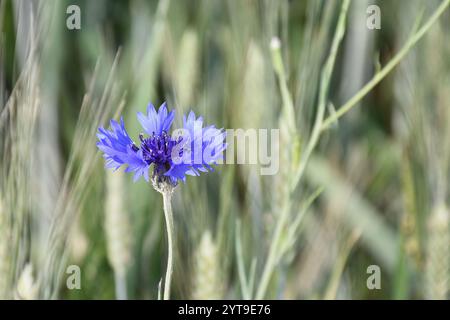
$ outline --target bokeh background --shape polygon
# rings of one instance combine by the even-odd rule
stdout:
[[[450,111],[450,14],[446,11],[399,65],[349,112],[322,133],[297,184],[291,185],[311,137],[319,103],[326,103],[326,116],[334,113],[388,63],[420,25],[426,22],[442,1],[408,0],[352,0],[343,26],[345,34],[334,57],[335,62],[325,97],[321,97],[322,72],[331,50],[343,1],[308,0],[270,0],[51,1],[1,0],[0,11],[0,297],[27,299],[156,299],[166,263],[166,240],[161,197],[144,181],[133,183],[130,175],[107,172],[96,146],[96,129],[123,115],[131,137],[140,133],[136,112],[145,110],[149,101],[158,106],[164,101],[177,112],[176,125],[181,123],[181,115],[192,109],[208,122],[224,128],[281,128],[280,171],[274,176],[260,176],[260,165],[221,165],[215,172],[191,179],[176,188],[174,199],[176,246],[173,297],[188,299],[228,298],[323,299],[445,299],[449,297],[450,254],[449,203]],[[74,3],[81,8],[81,30],[66,29],[66,8]],[[368,5],[377,4],[381,11],[381,30],[367,29]],[[367,267],[380,266],[382,288],[369,291]],[[80,266],[82,288],[70,290],[66,283],[72,272],[68,265]],[[270,47],[273,37],[279,37],[280,48]]]

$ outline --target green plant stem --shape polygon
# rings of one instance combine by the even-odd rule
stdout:
[[[122,272],[114,272],[115,280],[115,285],[116,299],[119,300],[127,300],[127,289],[126,274]]]
[[[342,4],[339,17],[330,52],[322,71],[321,76],[319,94],[319,102],[313,129],[309,140],[304,152],[298,169],[290,185],[292,191],[294,191],[298,183],[303,175],[310,157],[320,138],[320,135],[322,131],[330,83],[339,47],[345,34],[347,13],[350,5],[351,0],[345,0]]]
[[[172,192],[169,190],[162,190],[163,200],[163,206],[165,217],[166,227],[167,231],[168,247],[168,256],[166,272],[165,277],[164,291],[163,298],[165,300],[170,300],[170,295],[171,281],[173,270],[173,249],[174,231],[173,216],[171,202]]]
[[[259,300],[263,299],[266,293],[273,271],[278,263],[277,257],[280,257],[278,250],[280,246],[279,244],[281,239],[283,229],[287,219],[290,206],[286,204],[278,220],[274,233],[273,240],[270,245],[268,257],[264,266],[263,272],[260,283],[258,287],[256,295],[256,299]]]
[[[248,300],[251,299],[250,294],[248,290],[248,282],[246,276],[244,265],[244,261],[243,254],[241,236],[241,230],[240,221],[238,220],[236,224],[236,237],[235,246],[238,269],[238,274],[241,287],[242,296],[244,300]]]
[[[321,78],[319,109],[317,114],[312,136],[308,144],[305,154],[302,159],[299,170],[290,186],[292,191],[302,175],[307,162],[319,138],[321,125],[324,115],[326,96],[328,90],[332,72],[336,58],[337,52],[345,32],[345,26],[348,9],[350,4],[350,0],[345,0],[342,5],[336,30],[333,40],[331,51],[324,68]],[[263,269],[261,280],[256,293],[256,299],[263,299],[265,295],[274,270],[279,262],[283,252],[280,252],[283,233],[288,222],[291,205],[289,200],[283,207],[277,222],[269,249],[269,253]],[[280,54],[278,60],[276,55],[273,62],[278,62],[275,66],[280,83],[283,84],[283,78],[282,68],[276,65],[282,65],[281,58]],[[289,93],[284,91],[281,85],[283,97],[288,97]],[[289,99],[282,99],[290,104]],[[279,53],[274,50],[274,53]]]
[[[383,68],[360,90],[347,102],[333,114],[325,119],[321,127],[321,131],[328,129],[331,125],[354,107],[359,102],[379,83],[397,66],[406,55],[425,34],[440,17],[443,14],[450,4],[450,0],[444,0],[438,8],[425,24],[413,35],[409,39],[400,51],[391,59],[387,65]]]

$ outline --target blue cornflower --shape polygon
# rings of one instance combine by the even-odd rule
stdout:
[[[134,172],[134,182],[143,176],[145,180],[149,182],[149,174],[150,166],[153,165],[153,178],[158,181],[167,180],[173,185],[177,184],[179,180],[185,181],[187,175],[195,175],[212,170],[212,166],[223,158],[223,152],[226,147],[224,129],[217,129],[214,125],[203,127],[203,120],[201,116],[197,118],[192,111],[183,118],[183,128],[176,130],[176,134],[169,133],[175,114],[174,110],[169,113],[164,102],[157,112],[151,102],[147,108],[147,115],[139,112],[137,117],[144,131],[139,136],[139,146],[130,138],[125,128],[123,118],[120,119],[120,123],[114,120],[110,120],[110,131],[100,127],[97,136],[99,140],[97,145],[104,155],[106,167],[116,170],[122,166],[126,166],[125,172]]]

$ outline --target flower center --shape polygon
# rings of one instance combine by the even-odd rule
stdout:
[[[144,160],[149,164],[154,163],[158,169],[167,169],[170,164],[172,148],[177,143],[172,138],[172,137],[165,132],[160,135],[156,135],[154,134],[146,139],[142,134],[138,135],[141,142],[141,147],[143,154]]]

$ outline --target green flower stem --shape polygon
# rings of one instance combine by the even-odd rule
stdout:
[[[119,300],[127,300],[127,289],[126,274],[122,272],[114,272],[115,281],[115,285],[116,299]]]
[[[173,270],[173,256],[174,234],[174,228],[172,208],[171,202],[172,194],[172,190],[168,189],[163,189],[161,193],[163,197],[163,206],[164,210],[166,227],[167,231],[168,247],[168,256],[166,272],[165,277],[164,291],[163,298],[165,300],[169,300],[170,298],[171,281]]]
[[[311,135],[303,153],[299,167],[291,183],[291,192],[295,190],[300,180],[303,175],[310,157],[319,141],[321,133],[323,129],[323,124],[329,88],[334,67],[339,48],[344,36],[346,29],[346,25],[347,15],[351,2],[350,0],[344,0],[342,4],[338,21],[332,43],[330,53],[326,61],[321,74],[319,94],[319,102],[317,110],[316,117]]]

